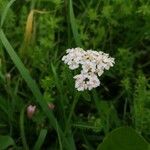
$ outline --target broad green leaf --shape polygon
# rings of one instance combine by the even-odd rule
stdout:
[[[135,130],[129,127],[122,127],[117,129],[116,129],[107,135],[103,142],[103,143],[98,146],[97,150],[148,150],[149,146],[149,145],[144,139],[144,138],[134,131]]]
[[[14,145],[15,144],[13,140],[10,136],[4,136],[0,135],[0,150],[4,150],[10,146]]]

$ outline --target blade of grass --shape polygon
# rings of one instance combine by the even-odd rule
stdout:
[[[24,116],[25,108],[27,107],[23,107],[20,114],[20,130],[22,142],[24,150],[29,150],[29,147],[28,147],[25,135],[24,124]]]
[[[89,130],[87,129],[92,130],[98,130],[99,128],[100,127],[96,127],[91,125],[87,125],[86,123],[73,123],[72,126],[73,127],[84,130]]]
[[[72,0],[69,0],[69,16],[72,30],[75,41],[77,46],[82,46],[78,31],[77,26],[75,19],[73,8]]]
[[[58,129],[58,125],[56,121],[56,123],[57,131],[59,144],[60,150],[63,150],[63,147],[60,135]]]
[[[47,134],[47,130],[46,129],[42,129],[40,132],[39,136],[37,140],[33,149],[34,150],[40,150],[42,145],[43,145],[45,139]]]
[[[39,104],[43,110],[43,111],[48,118],[50,122],[50,123],[55,130],[57,131],[56,121],[57,123],[57,121],[51,110],[49,110],[49,109],[46,102],[44,101],[41,93],[35,81],[33,80],[28,71],[25,67],[24,65],[18,56],[15,52],[14,50],[7,39],[2,29],[0,29],[0,38],[4,46],[5,47],[7,52],[15,65],[26,82],[28,86],[32,92],[36,99],[36,100]],[[58,130],[60,135],[61,135],[61,139],[63,140],[65,144],[64,145],[68,150],[72,149],[72,147],[65,137],[63,133],[63,132],[59,126]]]
[[[16,0],[11,0],[7,5],[5,9],[2,14],[1,19],[1,25],[0,26],[2,27],[4,23],[6,17],[9,9],[11,6]]]
[[[79,99],[80,95],[81,94],[77,93],[76,94],[74,98],[74,100],[72,104],[68,118],[65,132],[67,131],[67,128],[69,128],[71,119],[75,109],[77,103]]]

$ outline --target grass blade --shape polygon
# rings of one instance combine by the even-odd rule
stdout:
[[[23,107],[20,114],[20,131],[22,140],[23,146],[25,150],[29,150],[29,147],[28,147],[25,135],[24,124],[24,116],[25,108],[27,107]]]
[[[8,11],[11,6],[15,1],[16,0],[11,0],[7,5],[4,11],[3,12],[2,16],[1,17],[1,28],[3,26],[5,19],[7,15]]]
[[[46,129],[42,129],[40,132],[38,139],[36,142],[34,147],[33,150],[40,150],[42,145],[43,144],[47,134],[47,130]]]
[[[59,133],[57,121],[56,123],[57,131],[59,144],[60,150],[63,150],[62,141]]]
[[[69,0],[69,14],[71,26],[74,38],[77,46],[82,46],[81,41],[79,37],[79,35],[76,22],[75,19],[73,8],[72,0]]]

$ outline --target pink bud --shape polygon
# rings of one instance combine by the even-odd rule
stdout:
[[[31,119],[35,112],[36,108],[36,106],[29,105],[27,108],[27,115],[29,119]]]
[[[55,107],[56,106],[52,103],[48,103],[48,105],[49,109],[53,110]]]

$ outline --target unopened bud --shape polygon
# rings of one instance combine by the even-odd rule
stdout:
[[[53,110],[55,107],[56,106],[52,103],[48,103],[48,105],[49,109]]]
[[[36,106],[34,105],[35,106],[29,105],[27,108],[27,115],[30,120],[34,114],[36,110]]]

